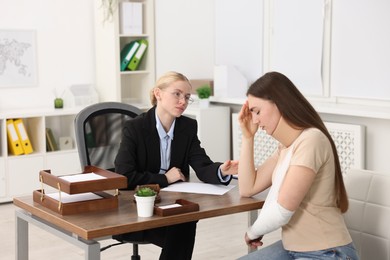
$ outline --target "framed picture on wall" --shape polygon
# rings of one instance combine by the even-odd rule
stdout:
[[[33,30],[0,30],[0,88],[37,86],[37,72],[36,49],[36,32]]]

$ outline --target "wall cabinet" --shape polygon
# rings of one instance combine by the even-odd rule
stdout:
[[[37,110],[3,113],[0,114],[0,203],[11,201],[13,197],[32,194],[33,190],[41,188],[38,176],[40,170],[51,170],[52,174],[59,175],[72,173],[76,173],[81,171],[74,132],[74,118],[82,108],[74,108],[70,109],[51,109]],[[6,126],[7,119],[21,118],[34,151],[30,154],[14,155],[8,150],[8,131]],[[72,142],[72,148],[65,150],[47,151],[46,127],[51,129],[56,142],[59,148],[59,137],[69,137]]]
[[[125,34],[121,33],[121,19],[120,4],[114,11],[112,19],[104,20],[104,12],[100,5],[100,1],[96,1],[95,14],[96,21],[95,24],[96,50],[96,87],[101,101],[118,101],[143,106],[150,103],[149,93],[155,82],[155,63],[154,0],[142,0],[138,1],[124,1],[127,2],[133,2],[142,3],[142,16],[143,32],[140,34]],[[123,47],[132,41],[143,39],[148,40],[148,47],[138,69],[134,71],[120,71],[120,53]]]

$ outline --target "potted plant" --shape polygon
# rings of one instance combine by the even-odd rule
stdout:
[[[134,196],[136,201],[137,207],[137,212],[139,217],[151,217],[153,214],[155,199],[157,195],[156,191],[149,187],[139,187],[135,192]]]
[[[136,192],[136,196],[145,197],[155,196],[157,193],[156,191],[149,187],[143,187],[139,188]]]
[[[210,86],[208,85],[203,85],[196,89],[197,94],[199,99],[199,106],[202,108],[208,107],[209,105],[209,97],[211,96],[212,90]]]

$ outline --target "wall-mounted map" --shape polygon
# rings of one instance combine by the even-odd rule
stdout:
[[[37,82],[36,47],[35,31],[25,30],[0,30],[0,87],[36,86]]]

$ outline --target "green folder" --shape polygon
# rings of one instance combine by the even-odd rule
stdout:
[[[138,41],[132,41],[123,48],[120,55],[121,61],[121,71],[125,71],[128,66],[130,62],[130,61],[136,52],[140,44]]]
[[[144,56],[145,53],[148,46],[148,41],[144,39],[138,41],[140,45],[135,54],[131,59],[129,64],[128,65],[128,69],[132,71],[137,70],[141,61]]]

